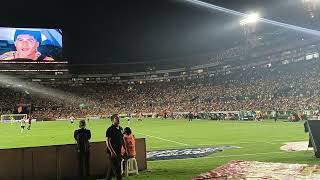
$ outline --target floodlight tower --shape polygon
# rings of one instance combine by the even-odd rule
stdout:
[[[255,43],[257,39],[256,31],[256,27],[258,20],[259,22],[260,15],[257,13],[250,13],[252,14],[248,14],[245,18],[240,21],[240,25],[242,28],[243,33],[244,37],[244,56],[246,57],[249,49],[255,46]]]

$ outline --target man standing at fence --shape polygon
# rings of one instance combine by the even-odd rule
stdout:
[[[78,158],[79,164],[79,171],[81,178],[88,177],[89,177],[89,173],[90,169],[89,163],[90,157],[89,159],[90,151],[90,146],[89,141],[91,138],[91,133],[89,129],[86,129],[86,122],[85,120],[81,120],[79,123],[79,129],[74,131],[74,137],[76,141],[77,145]]]
[[[112,175],[115,175],[117,180],[122,180],[121,169],[121,164],[122,158],[121,151],[123,144],[123,136],[122,129],[119,125],[120,123],[120,119],[118,115],[119,114],[115,114],[111,116],[112,125],[107,129],[106,134],[106,138],[107,151],[109,155],[110,159],[111,167],[108,167],[107,175],[105,179],[110,180],[112,179]]]

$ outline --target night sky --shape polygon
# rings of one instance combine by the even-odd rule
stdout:
[[[171,59],[199,55],[220,50],[235,45],[240,42],[241,32],[239,25],[239,17],[212,10],[180,0],[118,0],[64,1],[60,0],[50,1],[36,1],[32,0],[26,1],[13,1],[1,2],[0,26],[11,27],[29,27],[60,28],[64,29],[64,56],[69,62],[83,64],[140,62],[149,61],[156,61],[167,58]],[[243,12],[258,11],[266,18],[302,26],[310,27],[306,22],[307,14],[302,7],[301,0],[205,0],[207,2]]]

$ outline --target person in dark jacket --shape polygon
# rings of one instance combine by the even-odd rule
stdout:
[[[89,141],[91,138],[91,133],[89,129],[86,129],[86,122],[85,120],[81,120],[79,123],[79,129],[74,131],[74,138],[76,141],[77,145],[77,149],[79,165],[79,174],[81,178],[88,177],[89,177],[90,166],[89,165],[90,149],[90,145]]]
[[[108,170],[106,180],[111,180],[112,179],[112,175],[115,175],[117,180],[122,180],[121,170],[122,152],[123,144],[124,146],[123,139],[123,130],[121,126],[119,125],[120,123],[120,119],[118,114],[115,114],[111,116],[112,125],[107,129],[106,133],[106,137],[107,153],[109,154],[111,167]]]

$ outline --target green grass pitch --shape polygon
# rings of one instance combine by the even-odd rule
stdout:
[[[260,122],[225,121],[215,122],[217,121],[197,120],[190,122],[186,120],[176,120],[144,119],[141,123],[134,119],[129,124],[123,119],[120,126],[124,127],[128,126],[131,127],[136,137],[146,137],[147,150],[154,150],[178,148],[203,147],[223,145],[233,145],[240,146],[240,149],[233,149],[215,153],[207,157],[190,159],[153,161],[148,162],[148,170],[141,172],[139,176],[133,176],[125,179],[189,179],[201,173],[206,172],[226,163],[231,160],[253,160],[273,162],[298,163],[317,164],[318,160],[313,157],[313,151],[303,152],[284,152],[279,149],[285,142],[296,141],[304,141],[308,140],[308,136],[304,131],[302,122],[295,123],[266,121]],[[73,137],[73,132],[78,126],[78,120],[73,125],[68,121],[54,121],[50,122],[34,122],[30,131],[26,130],[22,135],[20,132],[20,123],[0,123],[0,148],[27,147],[34,146],[64,144],[75,143]],[[87,127],[92,131],[92,141],[105,141],[105,131],[111,124],[110,120],[91,120]]]

